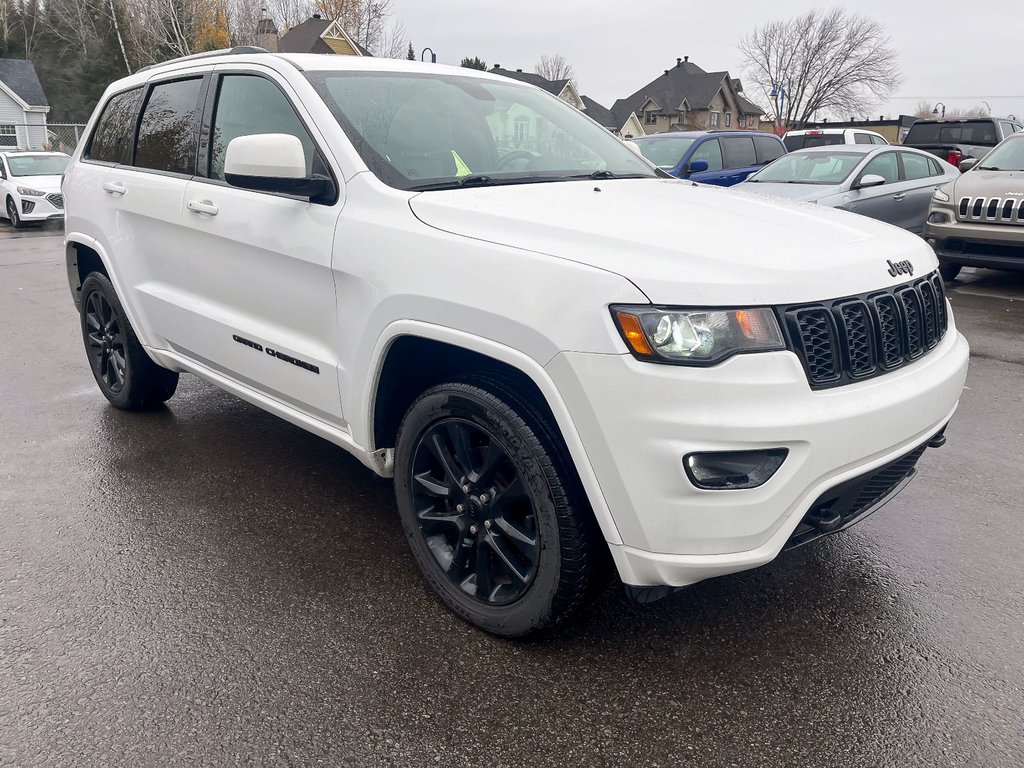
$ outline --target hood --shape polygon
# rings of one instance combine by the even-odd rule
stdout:
[[[736,186],[743,191],[769,196],[781,199],[796,201],[811,202],[827,197],[842,191],[841,185],[798,184],[779,182],[755,182],[747,181]]]
[[[977,197],[996,198],[1015,197],[1024,193],[1024,172],[1018,171],[984,171],[972,169],[955,179],[954,188],[956,199],[964,197]]]
[[[47,193],[60,193],[61,175],[38,175],[36,176],[12,176],[8,181],[14,185],[33,189]]]
[[[793,303],[841,297],[886,287],[906,280],[906,275],[890,276],[888,261],[911,261],[916,276],[936,269],[937,261],[924,241],[899,229],[850,213],[804,204],[780,202],[726,188],[697,186],[679,180],[642,179],[530,184],[425,192],[409,199],[414,214],[427,225],[451,233],[562,258],[616,273],[630,280],[655,304],[721,306]]]

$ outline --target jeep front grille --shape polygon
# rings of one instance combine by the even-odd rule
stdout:
[[[984,222],[1006,224],[1024,225],[1024,197],[994,198],[977,197],[979,198],[963,197],[959,202],[957,210],[958,218],[963,221]]]
[[[942,279],[937,272],[889,290],[838,299],[823,303],[780,308],[790,346],[800,358],[812,388],[827,388],[860,381],[894,370],[922,357],[937,345],[945,335],[948,323]]]

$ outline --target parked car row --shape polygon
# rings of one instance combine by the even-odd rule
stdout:
[[[913,125],[903,146],[891,146],[882,135],[861,129],[814,129],[790,131],[782,138],[754,131],[701,131],[664,133],[631,140],[633,147],[664,172],[699,183],[738,188],[746,192],[851,211],[923,235],[937,252],[945,280],[955,279],[963,265],[1024,270],[1024,127],[1013,119],[989,118],[966,120],[922,120]]]

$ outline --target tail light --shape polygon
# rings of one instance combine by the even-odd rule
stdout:
[[[959,150],[950,150],[947,158],[947,162],[957,168],[959,168],[960,163],[963,158],[962,152]]]

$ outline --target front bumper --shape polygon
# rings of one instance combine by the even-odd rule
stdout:
[[[44,221],[54,219],[63,219],[65,214],[64,210],[63,197],[58,192],[41,197],[21,196],[19,203],[19,212],[21,220],[25,222]]]
[[[953,220],[943,224],[925,223],[923,235],[930,243],[941,261],[974,266],[1011,270],[1024,270],[1024,226],[986,223],[973,223]],[[952,217],[956,216],[951,212],[947,212]]]
[[[625,584],[683,586],[708,578],[759,566],[777,557],[815,501],[831,488],[897,460],[938,433],[954,413],[966,376],[968,346],[951,321],[944,339],[926,357],[876,379],[826,390],[812,391],[799,361],[792,352],[740,355],[712,368],[699,369],[640,362],[628,355],[562,353],[547,366],[570,409],[623,543],[610,547]],[[681,458],[690,452],[768,449],[788,447],[789,457],[775,475],[761,487],[747,490],[707,491],[696,489],[687,479]]]

